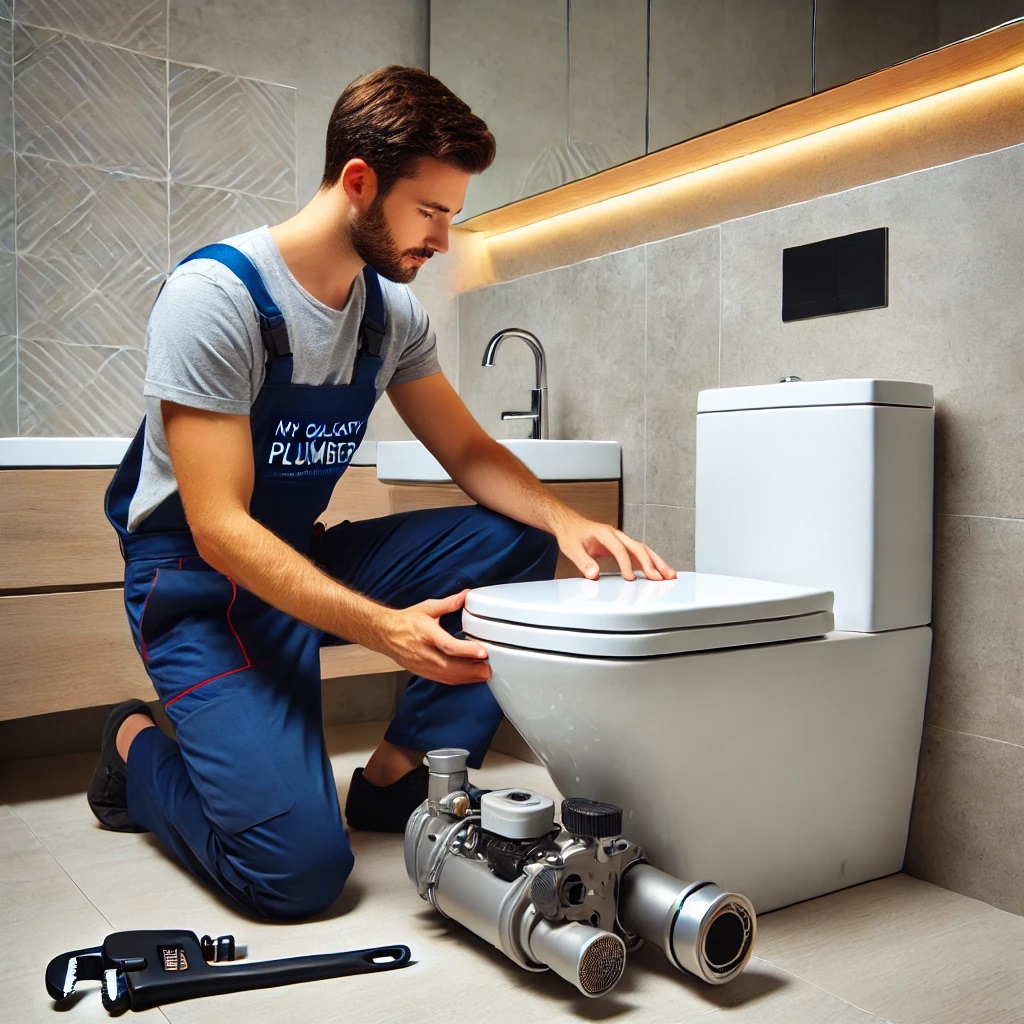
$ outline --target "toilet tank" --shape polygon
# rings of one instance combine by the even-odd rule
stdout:
[[[845,379],[707,390],[699,392],[696,439],[695,571],[823,587],[834,591],[836,630],[874,632],[924,625],[931,621],[934,414],[932,386],[919,383],[868,379]]]

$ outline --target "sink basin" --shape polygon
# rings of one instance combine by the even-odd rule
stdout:
[[[113,467],[119,464],[131,442],[131,438],[117,437],[1,437],[0,442],[0,467],[14,468],[61,467]]]
[[[593,480],[621,479],[621,448],[617,441],[534,439],[506,439],[500,441],[539,478],[546,481]],[[449,475],[419,441],[379,441],[377,445],[377,474],[379,479],[386,482],[427,483],[450,482]]]
[[[56,468],[115,467],[120,464],[132,439],[125,437],[98,437],[0,437],[0,468]],[[367,442],[359,447],[352,457],[352,465],[373,465],[373,442]]]

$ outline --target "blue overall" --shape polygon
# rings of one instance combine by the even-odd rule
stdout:
[[[144,420],[106,494],[106,513],[119,535],[126,563],[125,599],[131,630],[146,669],[176,731],[177,743],[155,728],[141,731],[128,753],[128,814],[137,825],[155,833],[194,875],[219,887],[246,908],[272,918],[298,918],[316,913],[338,897],[354,862],[339,810],[337,788],[322,736],[320,645],[342,642],[272,607],[205,563],[198,554],[177,493],[168,498],[131,533],[127,529],[129,506],[138,483],[145,433]],[[256,308],[267,353],[267,376],[250,413],[255,475],[251,516],[348,587],[395,608],[478,585],[552,577],[558,549],[549,535],[481,507],[433,509],[338,525],[325,531],[317,521],[363,436],[374,401],[386,318],[379,282],[373,270],[365,268],[366,306],[351,384],[316,386],[294,384],[286,325],[254,266],[239,250],[219,243],[187,256],[224,262],[246,286]],[[385,737],[393,743],[416,750],[462,745],[471,751],[470,764],[478,768],[502,716],[486,684],[450,686],[415,676],[407,686]],[[443,618],[444,628],[457,633],[460,614]]]

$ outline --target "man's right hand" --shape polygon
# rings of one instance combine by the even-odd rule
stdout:
[[[486,651],[478,642],[456,639],[437,622],[442,616],[461,610],[469,591],[465,590],[446,598],[427,600],[405,609],[387,609],[382,622],[382,639],[387,653],[413,674],[451,685],[486,681],[491,676]]]

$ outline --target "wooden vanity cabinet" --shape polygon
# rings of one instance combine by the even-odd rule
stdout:
[[[131,639],[123,604],[123,565],[116,537],[103,512],[103,498],[114,469],[0,469],[0,721],[116,703],[129,698],[154,699],[153,691]],[[323,520],[327,523],[372,518],[406,510],[472,503],[454,484],[395,485],[379,482],[373,466],[354,466],[341,479]],[[562,499],[588,517],[617,524],[621,521],[619,480],[555,483],[550,486]],[[356,645],[326,648],[321,654],[323,679],[399,671],[401,666],[388,657]],[[577,570],[562,558],[558,575],[574,575]]]

